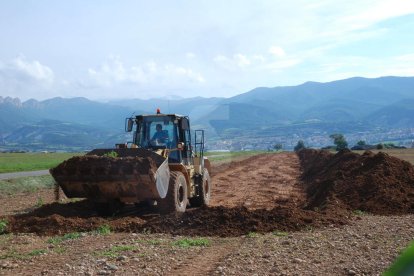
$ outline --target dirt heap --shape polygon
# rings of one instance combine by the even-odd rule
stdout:
[[[335,154],[321,150],[304,149],[298,153],[303,171],[303,178],[308,196],[308,208],[331,209],[340,207],[350,210],[361,210],[376,214],[395,214],[414,213],[414,168],[410,163],[388,155],[382,152],[375,154],[369,151],[361,155],[347,150],[343,150]]]
[[[98,181],[101,177],[105,180],[125,174],[133,174],[135,171],[141,174],[147,174],[151,171],[156,171],[158,167],[152,158],[129,157],[115,158],[100,156],[93,156],[79,156],[73,157],[63,162],[56,167],[50,170],[51,174],[57,179],[64,178],[64,180],[71,179],[77,180],[80,176],[85,177],[83,176],[93,177],[92,181]]]
[[[190,209],[185,213],[180,215],[172,214],[165,216],[158,215],[152,210],[141,207],[137,210],[131,210],[113,217],[104,218],[97,215],[93,210],[90,202],[85,200],[77,202],[64,204],[54,203],[45,205],[28,213],[7,217],[9,224],[8,232],[23,233],[31,232],[41,235],[59,235],[64,233],[93,231],[102,225],[108,225],[115,232],[137,232],[166,233],[179,235],[202,236],[238,236],[253,232],[290,231],[299,230],[309,226],[316,227],[327,225],[343,225],[348,220],[343,216],[331,213],[324,214],[308,210],[304,210],[291,206],[278,206],[270,210],[262,209],[250,210],[245,207],[228,208],[223,206],[215,207],[208,207]]]

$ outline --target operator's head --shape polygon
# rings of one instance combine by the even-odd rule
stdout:
[[[162,125],[161,124],[157,124],[156,126],[156,130],[159,131],[163,130],[162,129]]]

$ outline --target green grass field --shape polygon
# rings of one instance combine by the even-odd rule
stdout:
[[[234,160],[264,153],[267,153],[267,151],[239,151],[235,152],[209,152],[205,153],[205,156],[211,161],[217,163],[224,162],[228,162]]]
[[[53,167],[65,160],[76,155],[82,155],[82,153],[0,153],[0,173],[24,171],[28,171],[48,169]],[[213,162],[227,162],[267,152],[265,151],[239,151],[237,152],[207,152],[205,155]],[[385,149],[380,151],[382,151],[388,154],[410,162],[414,165],[414,149]],[[363,151],[355,151],[359,153],[363,153]],[[375,153],[380,150],[374,150]]]
[[[13,179],[7,180],[0,180],[0,195],[2,196],[7,195],[11,195],[19,193],[31,193],[35,192],[40,189],[49,188],[53,188],[55,183],[54,179],[49,175],[43,175],[45,176],[25,177],[21,177]]]
[[[80,153],[0,153],[0,173],[12,172],[41,170],[48,169],[54,167],[63,161],[73,156],[78,155],[83,155]]]

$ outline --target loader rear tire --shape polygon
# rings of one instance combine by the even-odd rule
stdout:
[[[187,186],[186,180],[184,176],[181,172],[177,172],[173,171],[170,175],[169,185],[167,194],[165,198],[157,201],[157,205],[160,213],[164,214],[173,213],[184,213],[186,209],[188,201],[188,197]]]
[[[206,168],[203,170],[202,183],[200,183],[198,194],[200,194],[199,195],[190,199],[190,204],[193,208],[194,207],[208,206],[210,202],[211,196],[211,179],[208,171]]]

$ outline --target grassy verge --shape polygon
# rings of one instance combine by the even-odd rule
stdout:
[[[211,244],[210,240],[209,240],[205,238],[184,238],[171,243],[175,246],[187,248],[187,247],[200,246],[208,246]]]
[[[0,180],[0,195],[11,195],[19,193],[30,193],[35,192],[40,189],[46,188],[50,188],[54,187],[54,182],[53,178],[49,175],[43,175],[45,176],[25,177],[18,178],[6,180]]]
[[[48,169],[54,167],[63,161],[77,155],[84,155],[81,153],[0,153],[0,173],[12,172],[41,170]]]

